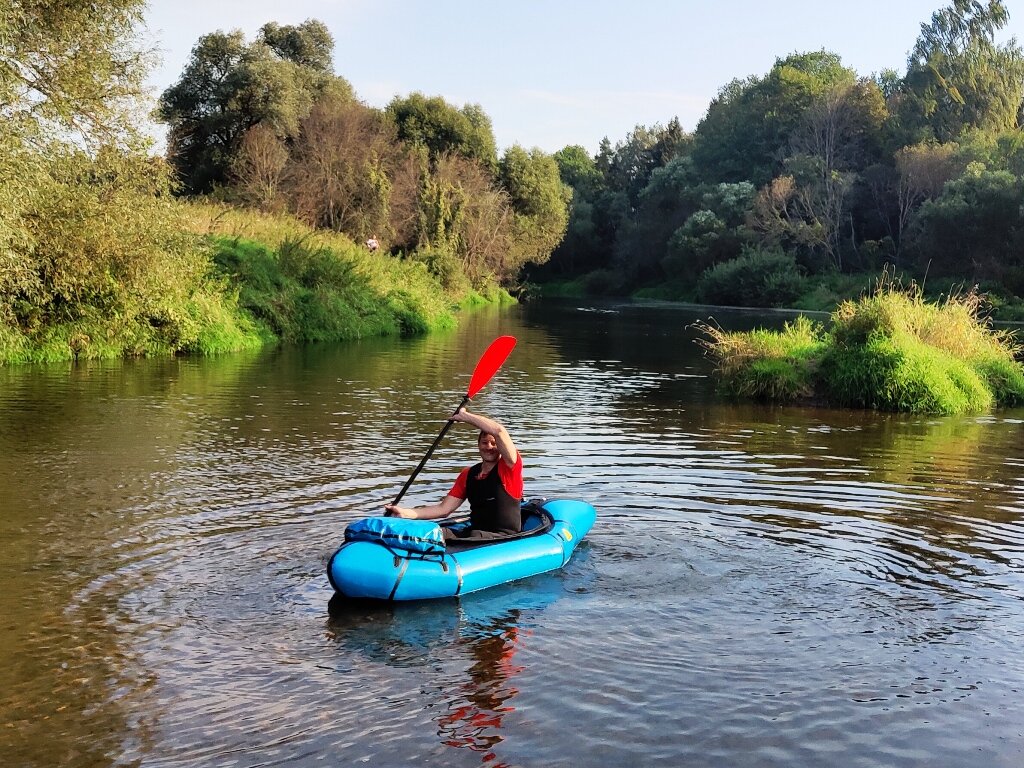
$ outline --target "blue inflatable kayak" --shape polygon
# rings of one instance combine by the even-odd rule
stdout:
[[[495,540],[465,539],[445,545],[441,526],[434,522],[384,517],[371,517],[351,523],[345,531],[345,543],[331,556],[327,566],[328,577],[336,592],[350,598],[370,598],[401,601],[454,597],[559,568],[567,563],[579,542],[590,530],[596,520],[596,511],[589,503],[576,500],[557,499],[531,502],[523,505],[523,533]],[[468,526],[468,521],[451,527]]]

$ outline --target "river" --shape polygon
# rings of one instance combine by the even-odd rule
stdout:
[[[463,317],[460,330],[413,339],[386,339],[201,359],[148,360],[0,369],[0,764],[7,766],[708,766],[1020,766],[1024,753],[1024,409],[967,417],[933,417],[736,403],[719,399],[690,324],[710,310],[681,306],[569,302],[538,303]],[[598,522],[565,569],[455,600],[377,607],[335,601],[323,569],[349,521],[378,511],[401,486],[465,391],[476,359],[502,333],[520,340],[509,360],[475,401],[475,409],[505,422],[524,456],[527,496],[583,498],[596,505]],[[407,495],[409,503],[434,503],[475,452],[473,430],[457,425]],[[781,324],[782,315],[711,311],[726,329]]]

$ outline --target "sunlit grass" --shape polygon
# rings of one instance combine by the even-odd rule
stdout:
[[[938,302],[926,302],[917,286],[904,287],[883,277],[873,292],[857,301],[844,301],[832,314],[828,331],[802,316],[779,332],[760,330],[733,334],[703,323],[699,326],[724,392],[734,395],[779,402],[813,398],[841,406],[876,408],[883,410],[949,414],[985,412],[994,406],[1009,406],[1024,402],[1024,367],[1016,360],[1021,348],[1010,332],[993,330],[984,314],[984,298],[975,292],[952,295]]]
[[[815,371],[825,344],[822,326],[801,315],[778,332],[760,329],[743,333],[727,332],[716,326],[699,322],[696,327],[705,334],[705,338],[701,340],[715,362],[718,376],[724,392],[738,396],[780,402],[786,402],[814,396]]]

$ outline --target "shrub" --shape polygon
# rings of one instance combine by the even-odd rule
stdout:
[[[994,404],[994,397],[982,378],[970,365],[911,337],[893,338],[876,332],[870,336],[863,345],[832,348],[821,362],[821,378],[828,399],[838,405],[863,407],[902,412],[956,414],[987,411]]]
[[[700,301],[710,304],[755,307],[779,307],[791,305],[804,290],[804,282],[794,257],[777,249],[745,248],[741,257],[717,265],[705,271],[698,280],[697,295]]]
[[[590,296],[610,296],[622,293],[622,277],[612,269],[600,269],[589,273],[582,278],[583,293]]]
[[[437,316],[428,312],[413,285],[398,283],[383,291],[373,284],[360,266],[344,254],[315,242],[285,236],[274,251],[262,244],[237,238],[214,238],[216,262],[237,287],[240,304],[277,337],[288,342],[317,342],[350,339],[379,335],[421,333],[435,327],[450,327],[450,314]]]
[[[716,362],[716,369],[722,388],[727,394],[761,400],[786,402],[813,396],[818,361],[825,343],[824,331],[819,324],[801,316],[786,324],[781,332],[758,330],[745,333],[729,333],[708,324],[698,323],[696,327],[708,337],[702,342]]]
[[[705,325],[699,326],[707,338],[702,340],[714,359],[722,388],[728,393],[772,400],[816,397],[839,405],[925,413],[956,414],[987,411],[994,405],[1024,404],[1024,367],[1015,360],[1020,347],[1009,333],[993,331],[979,313],[984,302],[977,293],[951,296],[939,303],[926,303],[916,286],[905,290],[884,277],[874,293],[855,302],[846,301],[832,314],[830,331],[826,334],[805,318],[799,318],[779,333],[762,330],[731,334]]]

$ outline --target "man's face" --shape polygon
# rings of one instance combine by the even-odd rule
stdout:
[[[478,439],[478,446],[481,457],[485,462],[496,462],[500,455],[497,448],[495,437],[489,434],[481,434]]]

